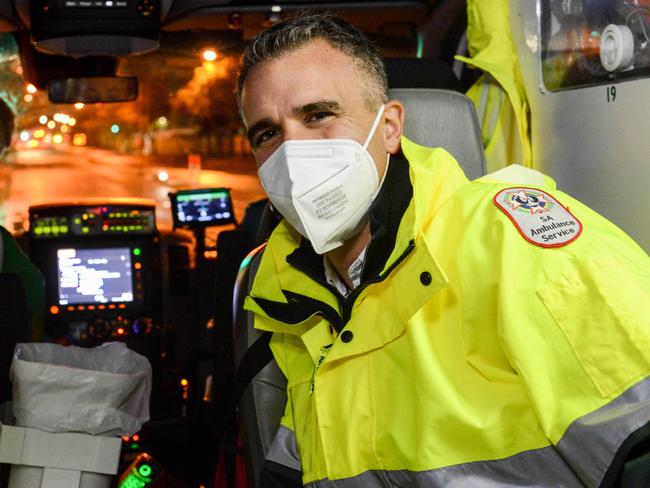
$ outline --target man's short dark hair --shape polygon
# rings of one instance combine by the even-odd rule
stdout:
[[[324,40],[343,53],[351,57],[363,76],[363,87],[366,105],[373,111],[389,99],[386,72],[382,58],[374,44],[357,28],[338,16],[328,13],[317,13],[308,11],[274,25],[253,37],[243,54],[237,89],[238,106],[242,112],[241,99],[242,89],[248,75],[255,66],[278,58],[313,41]]]

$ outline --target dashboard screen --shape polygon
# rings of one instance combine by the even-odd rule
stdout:
[[[69,305],[91,303],[133,302],[133,286],[130,248],[105,248],[83,249],[66,248],[57,250],[58,282],[58,300],[60,305]]]
[[[174,218],[177,226],[200,226],[221,225],[234,222],[234,218],[231,199],[229,190],[224,188],[216,189],[204,189],[198,190],[180,191],[173,196],[175,217]]]

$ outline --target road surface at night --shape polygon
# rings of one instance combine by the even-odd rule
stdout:
[[[158,228],[169,229],[172,225],[168,194],[180,187],[230,187],[237,220],[242,219],[246,205],[265,196],[253,168],[249,163],[236,172],[205,170],[200,171],[177,167],[160,166],[148,159],[89,147],[70,147],[60,146],[51,149],[27,149],[19,151],[10,156],[11,164],[3,164],[0,168],[0,223],[10,230],[14,229],[14,223],[26,217],[30,205],[54,202],[73,201],[89,198],[116,197],[141,197],[155,200]],[[162,182],[159,176],[163,172],[167,173],[168,179]]]

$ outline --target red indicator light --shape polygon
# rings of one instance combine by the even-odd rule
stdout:
[[[98,309],[102,310],[106,309],[106,306],[102,304],[100,305],[98,305]]]
[[[74,306],[70,306],[66,307],[67,310],[70,311],[74,311]]]
[[[88,308],[88,310],[95,310],[96,306],[94,305],[89,305]]]
[[[78,306],[77,310],[82,311],[86,309],[86,307],[82,305],[81,305],[79,306]]]
[[[121,437],[124,442],[128,442],[130,438],[127,436],[123,436]]]
[[[50,307],[50,313],[54,315],[58,314],[59,312],[60,311],[58,306],[54,305]]]
[[[121,309],[125,309],[126,307],[126,305],[124,304],[120,304],[117,306]]]
[[[109,304],[108,307],[110,309],[115,309],[116,307],[116,305],[114,304]]]
[[[138,442],[140,440],[140,436],[137,434],[136,434],[132,436],[132,438],[134,442]]]

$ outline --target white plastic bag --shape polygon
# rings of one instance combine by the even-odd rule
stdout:
[[[140,430],[142,424],[149,419],[149,400],[151,388],[151,366],[146,358],[128,349],[125,344],[114,342],[104,344],[95,348],[84,348],[46,343],[23,343],[16,346],[10,372],[10,378],[13,384],[13,411],[19,426],[36,428],[51,432],[81,432],[96,435],[131,435]]]

